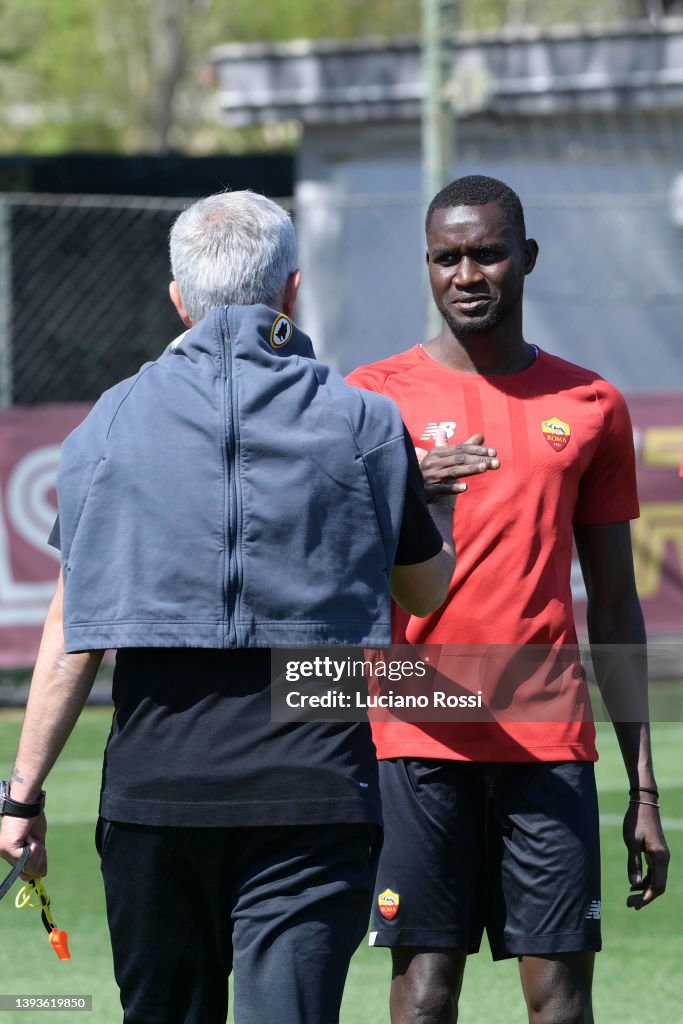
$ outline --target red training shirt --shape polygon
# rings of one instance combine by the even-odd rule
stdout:
[[[449,645],[438,652],[440,672],[471,690],[481,684],[481,671],[468,686],[457,656],[460,645],[547,645],[552,648],[576,644],[570,583],[574,524],[607,524],[639,517],[632,432],[627,406],[619,391],[596,374],[542,351],[530,367],[516,374],[484,376],[457,371],[436,362],[418,345],[406,352],[352,372],[347,382],[394,398],[417,448],[433,448],[435,428],[444,427],[452,444],[462,443],[475,433],[483,433],[487,445],[496,448],[501,468],[467,478],[468,491],[459,497],[454,522],[457,564],[445,605],[427,618],[409,617],[395,607],[394,643]],[[585,678],[577,661],[558,678],[533,672],[522,686],[490,671],[484,698],[499,708],[507,704],[508,714],[504,721],[412,723],[408,721],[375,722],[372,730],[379,757],[444,758],[475,761],[596,760],[595,733],[589,710]],[[525,689],[533,688],[536,701],[552,696],[555,720],[509,721],[509,712]],[[520,650],[512,648],[508,660],[517,662]]]

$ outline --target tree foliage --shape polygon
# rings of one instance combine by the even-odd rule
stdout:
[[[253,134],[219,129],[212,106],[213,92],[202,73],[205,55],[212,46],[222,43],[288,40],[298,38],[345,38],[364,35],[404,35],[419,32],[421,0],[349,0],[333,5],[314,0],[273,0],[260,4],[245,0],[0,0],[0,151],[53,152],[68,150],[149,151],[238,149],[254,142]],[[667,13],[674,0],[592,0],[590,5],[571,0],[452,0],[454,29],[485,30],[528,24],[546,25],[578,21],[595,23]],[[267,143],[267,136],[260,130],[258,142]]]

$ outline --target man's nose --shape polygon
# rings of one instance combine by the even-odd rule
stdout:
[[[458,263],[456,270],[455,279],[456,284],[467,287],[484,279],[479,264],[474,260],[467,256],[463,256]]]

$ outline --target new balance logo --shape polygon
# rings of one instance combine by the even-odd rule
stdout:
[[[451,438],[456,428],[456,423],[452,421],[444,421],[440,422],[431,422],[427,424],[425,430],[421,436],[420,440],[435,440],[437,430],[441,429],[445,431],[447,438]]]
[[[590,904],[588,911],[586,914],[586,919],[599,920],[601,919],[601,900],[593,900]]]

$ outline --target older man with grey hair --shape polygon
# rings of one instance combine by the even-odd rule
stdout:
[[[41,877],[47,870],[42,785],[87,700],[104,648],[116,648],[113,722],[105,754],[97,836],[114,958],[126,1024],[225,1024],[229,973],[234,968],[235,1021],[254,1024],[276,1017],[284,1024],[332,1024],[337,1020],[348,963],[365,930],[373,884],[373,853],[381,821],[375,757],[367,722],[272,720],[270,705],[270,648],[382,646],[390,641],[390,593],[413,614],[425,615],[442,603],[454,565],[450,498],[426,507],[420,472],[397,409],[390,400],[354,389],[314,358],[310,341],[292,321],[299,281],[294,230],[286,211],[260,195],[237,191],[203,199],[181,214],[171,231],[172,300],[188,330],[157,359],[107,392],[64,445],[58,481],[59,516],[51,540],[61,550],[62,572],[46,623],[11,782],[3,789],[0,854],[13,865],[28,851],[23,878]]]

